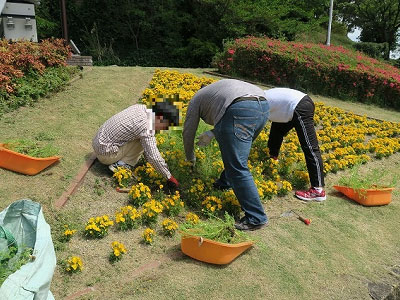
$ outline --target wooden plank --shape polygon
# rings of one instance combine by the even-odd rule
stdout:
[[[81,168],[76,176],[70,184],[68,188],[55,203],[55,207],[58,208],[62,208],[66,203],[69,199],[69,198],[77,189],[80,185],[89,169],[92,165],[96,159],[96,154],[93,152],[90,157],[89,157]]]

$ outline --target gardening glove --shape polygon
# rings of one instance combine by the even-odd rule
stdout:
[[[204,147],[210,144],[214,136],[213,132],[210,130],[211,131],[207,131],[198,136],[197,146],[198,145],[200,147]]]
[[[166,187],[166,191],[171,194],[178,190],[179,184],[179,183],[172,175],[167,181]]]

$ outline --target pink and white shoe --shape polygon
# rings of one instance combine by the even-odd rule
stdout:
[[[320,192],[315,189],[316,188],[311,187],[309,190],[305,191],[296,191],[295,194],[296,197],[304,201],[314,201],[321,202],[325,200],[326,200],[326,195],[324,190],[320,191]]]

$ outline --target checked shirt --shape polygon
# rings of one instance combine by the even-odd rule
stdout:
[[[99,129],[92,143],[93,148],[96,153],[102,155],[111,155],[117,153],[121,146],[133,140],[139,139],[144,151],[144,155],[147,161],[160,173],[167,179],[171,177],[171,174],[165,161],[162,157],[157,147],[154,129],[153,131],[151,117],[145,105],[139,104],[135,104],[116,114],[106,121]]]

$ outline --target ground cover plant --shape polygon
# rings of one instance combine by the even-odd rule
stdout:
[[[226,43],[222,52],[216,55],[214,59],[214,64],[221,73],[243,77],[278,86],[285,86],[323,95],[332,96],[342,99],[358,101],[365,103],[373,103],[378,105],[400,109],[400,74],[399,69],[385,62],[371,58],[360,52],[338,46],[327,46],[320,44],[293,42],[288,42],[261,37],[250,37],[240,38]]]
[[[38,158],[42,158],[54,156],[58,154],[58,150],[50,143],[45,144],[42,142],[30,140],[18,139],[20,140],[7,140],[3,141],[3,147],[10,150],[23,154],[34,157]]]
[[[10,274],[12,274],[18,270],[24,265],[30,261],[31,261],[31,255],[34,249],[25,247],[17,254],[18,248],[11,246],[5,251],[0,251],[0,287]]]
[[[70,54],[70,49],[65,44],[62,39],[47,39],[37,43],[26,41],[11,42],[3,38],[0,42],[1,53],[0,51],[0,115],[6,111],[12,110],[24,105],[32,103],[40,97],[46,95],[47,93],[60,87],[68,81],[73,74],[77,73],[78,69],[74,67],[66,67],[66,61]]]

